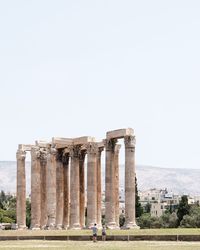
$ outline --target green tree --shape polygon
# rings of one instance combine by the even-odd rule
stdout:
[[[189,214],[190,208],[189,204],[188,203],[188,199],[186,195],[184,195],[181,197],[181,201],[179,203],[177,212],[178,222],[178,226],[180,225],[182,220],[185,215]]]
[[[6,196],[4,191],[2,190],[1,189],[0,196],[0,208],[3,209],[4,203],[6,200]]]
[[[139,200],[140,200],[140,198],[138,194],[137,182],[137,178],[135,176],[135,204],[136,214],[136,218],[141,216],[143,213],[143,209]]]
[[[119,217],[119,223],[120,227],[123,227],[125,222],[125,214],[123,213],[121,213]]]
[[[175,212],[171,213],[168,211],[161,216],[162,223],[162,227],[165,228],[176,228],[178,224],[177,218],[178,219],[176,214]]]
[[[29,229],[31,225],[31,203],[29,199],[26,199],[26,224]]]
[[[190,214],[185,215],[182,220],[180,224],[181,227],[192,228],[200,228],[200,208],[198,204],[196,205],[191,206],[189,213]]]

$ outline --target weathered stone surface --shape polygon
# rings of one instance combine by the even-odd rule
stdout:
[[[88,143],[87,150],[87,158],[88,162],[87,167],[87,227],[89,228],[95,224],[93,223],[97,223],[97,160],[98,148],[97,143],[91,142],[93,143]]]
[[[47,229],[55,229],[56,219],[56,159],[57,151],[55,148],[51,148],[47,156],[47,165],[46,186],[47,204],[47,218],[48,216],[47,223]]]
[[[101,146],[100,148],[98,143],[98,147],[97,162],[97,224],[98,228],[101,228],[102,227],[101,218],[102,215],[101,210],[102,197],[102,193],[101,176],[101,154],[103,150],[104,149],[102,145],[101,144],[102,148]]]
[[[46,187],[46,183],[47,161],[47,150],[46,148],[42,148],[41,150],[40,148],[40,156],[41,174],[41,222],[40,220],[41,229],[44,229],[46,227],[47,223],[47,204]]]
[[[65,138],[57,137],[53,137],[52,140],[52,145],[57,149],[64,148],[69,146],[73,144],[73,139],[71,138]]]
[[[121,129],[110,131],[106,133],[106,137],[109,141],[109,139],[114,139],[114,138],[118,139],[123,138],[126,136],[133,136],[134,134],[134,130],[132,128],[129,128],[125,129]]]
[[[19,144],[18,149],[25,152],[26,151],[31,151],[31,148],[35,145],[27,144]]]
[[[35,145],[41,148],[48,148],[52,145],[50,144],[52,143],[44,141],[40,140],[37,140],[35,143],[37,144]]]
[[[17,159],[17,195],[16,199],[17,197],[16,203],[17,201],[16,213],[18,229],[26,229],[26,181],[25,166],[25,162],[26,152],[20,149],[19,148],[16,155]]]
[[[79,157],[80,147],[78,146],[72,146],[70,149],[71,162],[70,177],[70,228],[75,229],[80,229],[80,186],[79,167]]]
[[[119,226],[119,153],[121,146],[122,145],[116,144],[114,151],[114,162],[115,174],[114,178],[116,179],[114,179],[115,185],[115,221],[117,226]]]
[[[135,137],[133,136],[126,136],[124,141],[125,143],[125,227],[129,229],[130,228],[137,228],[135,217]]]
[[[35,147],[32,147],[31,152],[31,229],[34,230],[40,229],[41,215],[41,171],[40,158],[40,154],[39,147]]]
[[[79,168],[80,184],[80,224],[81,228],[84,228],[85,226],[85,168],[84,164],[86,152],[86,150],[81,150],[79,156]]]
[[[64,203],[64,169],[62,159],[62,155],[59,156],[61,157],[57,157],[56,166],[56,229],[62,229],[63,225],[63,221]]]
[[[69,138],[53,137],[52,142],[40,141],[36,141],[36,145],[26,144],[20,144],[17,153],[17,221],[18,227],[22,229],[26,227],[26,198],[25,175],[25,151],[31,151],[32,155],[31,195],[32,201],[32,216],[31,225],[32,229],[37,229],[41,228],[54,229],[70,228],[77,229],[85,227],[85,176],[84,163],[86,151],[88,160],[87,169],[87,227],[91,227],[95,223],[101,228],[101,153],[105,146],[106,152],[105,209],[106,223],[109,228],[113,229],[119,227],[119,152],[120,146],[116,144],[118,138],[124,138],[125,142],[125,208],[126,228],[130,228],[137,227],[135,220],[135,161],[134,157],[135,151],[135,138],[133,129],[127,128],[107,132],[107,138],[101,142],[96,142],[95,137],[86,136],[75,138]]]
[[[114,153],[114,151],[117,140],[115,139],[107,140],[109,139],[105,140],[106,154],[106,178],[105,189],[106,187],[105,194],[105,217],[106,223],[108,228],[113,229],[117,228],[116,222],[115,219],[115,175]]]
[[[64,153],[62,158],[64,170],[64,199],[63,216],[63,227],[64,229],[68,229],[69,225],[69,195],[70,191],[69,186],[69,153]]]
[[[85,136],[83,137],[74,138],[73,141],[73,145],[79,145],[86,144],[90,142],[95,142],[95,138],[93,137],[87,136]]]

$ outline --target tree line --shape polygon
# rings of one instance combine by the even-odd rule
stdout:
[[[177,209],[173,210],[169,208],[161,217],[157,217],[151,216],[150,211],[150,204],[147,204],[145,211],[141,205],[139,199],[137,187],[137,179],[135,188],[136,194],[135,200],[136,208],[136,213],[137,223],[140,228],[175,228],[179,227],[192,228],[200,228],[200,207],[198,203],[196,204],[189,205],[187,196],[182,196],[177,208]],[[1,190],[0,195],[0,223],[16,223],[16,197],[10,194],[5,194],[5,192]],[[31,204],[29,198],[26,201],[26,223],[28,227],[30,227],[31,217]],[[121,214],[119,220],[120,226],[124,227],[123,226],[125,222],[124,214]],[[105,224],[105,220],[103,216],[102,221]]]

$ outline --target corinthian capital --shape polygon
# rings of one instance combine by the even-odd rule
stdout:
[[[43,148],[40,150],[40,159],[41,163],[46,164],[47,160],[47,149]]]
[[[40,151],[39,147],[32,147],[31,150],[31,157],[34,161],[34,159],[39,159],[40,157]]]
[[[87,144],[87,153],[90,154],[97,154],[98,152],[98,147],[97,143],[93,142],[91,142]]]
[[[114,153],[115,146],[117,142],[117,139],[105,139],[104,142],[104,146],[105,144],[106,151],[113,151]]]
[[[57,149],[53,147],[50,148],[50,153],[54,155],[58,154],[57,153]]]
[[[135,136],[125,136],[124,139],[125,147],[135,147],[136,141]]]
[[[25,160],[26,156],[26,152],[21,150],[18,150],[16,154],[17,161],[18,160]]]
[[[79,145],[73,145],[75,146],[71,146],[69,147],[70,157],[79,157],[80,147]]]

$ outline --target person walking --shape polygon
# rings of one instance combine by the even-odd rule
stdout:
[[[97,240],[97,231],[98,231],[96,223],[95,223],[93,227],[91,227],[93,236],[93,242],[96,242]]]
[[[106,228],[107,227],[103,226],[102,231],[102,241],[105,241],[106,239]]]

